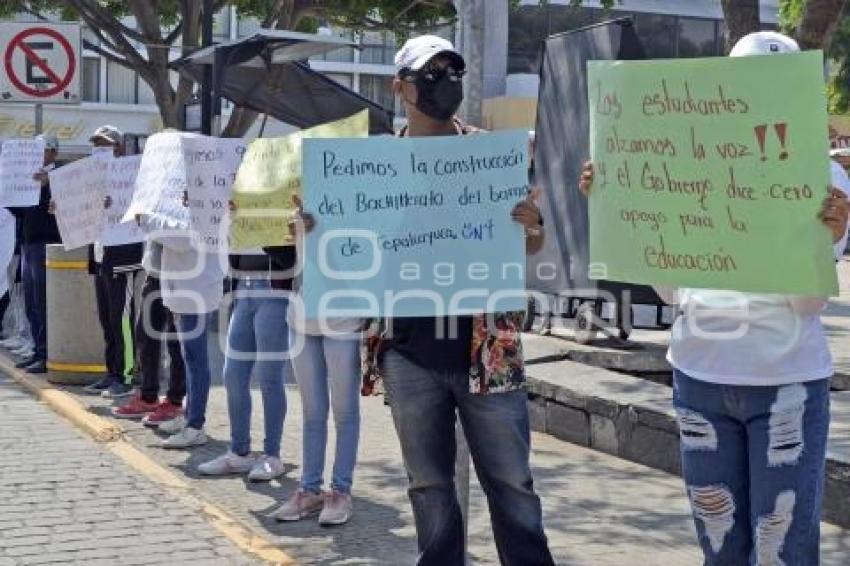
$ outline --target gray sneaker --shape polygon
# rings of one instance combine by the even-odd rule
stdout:
[[[350,494],[332,490],[326,494],[323,508],[319,516],[319,524],[322,526],[329,526],[345,524],[350,518],[352,514],[352,499]]]
[[[279,521],[297,521],[317,514],[322,510],[324,502],[324,493],[315,493],[301,489],[299,489],[275,511],[269,516]]]

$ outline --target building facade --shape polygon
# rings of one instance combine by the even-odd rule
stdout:
[[[609,19],[626,16],[634,18],[636,30],[651,57],[696,57],[722,54],[724,28],[720,0],[622,0],[615,10],[603,11],[598,0],[585,0],[581,7],[571,7],[568,0],[522,0],[514,10],[508,10],[508,0],[487,0],[486,5],[485,96],[494,99],[485,106],[485,127],[532,127],[537,87],[536,75],[541,43],[546,36]],[[44,114],[45,129],[57,133],[67,157],[88,152],[88,136],[99,124],[110,123],[131,134],[148,135],[160,130],[161,123],[151,90],[134,72],[111,62],[92,51],[84,50],[82,66],[82,105],[72,107],[46,106]],[[321,31],[357,41],[362,49],[340,49],[310,60],[312,67],[387,108],[393,108],[402,119],[402,108],[392,95],[391,84],[395,69],[392,61],[398,43],[392,34],[367,32],[356,36],[348,30],[326,30]],[[0,105],[0,139],[30,136],[35,132],[32,105]],[[215,18],[214,33],[215,41],[229,41],[250,35],[260,26],[255,19],[238,17],[234,8],[225,8]],[[769,28],[776,25],[779,0],[763,0],[760,7],[763,25]],[[292,129],[270,119],[265,135],[281,135]],[[455,29],[447,28],[437,33],[454,39]],[[84,38],[97,44],[97,36],[84,29]],[[225,121],[230,109],[224,104]],[[248,136],[257,134],[256,126]]]

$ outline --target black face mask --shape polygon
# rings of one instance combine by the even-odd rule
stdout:
[[[436,120],[444,121],[452,118],[458,109],[463,99],[463,91],[462,82],[458,79],[453,80],[446,73],[435,80],[427,80],[422,76],[418,76],[415,83],[418,95],[416,106],[422,113]]]

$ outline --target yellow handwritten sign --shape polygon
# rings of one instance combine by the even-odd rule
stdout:
[[[302,176],[302,140],[306,138],[328,138],[369,137],[368,110],[364,110],[350,117],[297,132],[281,138],[260,138],[253,141],[247,150],[234,182],[232,199],[236,207],[231,228],[232,247],[236,250],[270,246],[290,245],[294,243],[288,231],[287,220],[294,210],[292,199],[294,195],[301,196]]]

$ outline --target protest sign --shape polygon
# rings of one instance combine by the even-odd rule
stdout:
[[[39,203],[41,186],[39,181],[34,180],[33,176],[41,169],[44,163],[44,152],[45,146],[43,138],[33,139],[12,139],[4,141],[0,150],[0,206],[7,207],[34,206]]]
[[[52,196],[55,203],[55,216],[65,249],[70,250],[95,242],[100,236],[105,221],[104,198],[107,172],[108,166],[106,160],[96,157],[88,157],[52,170],[49,174]]]
[[[834,295],[838,290],[829,232],[816,217],[830,185],[826,113],[821,52],[786,55],[634,62],[589,62],[588,91],[591,115],[591,151],[596,173],[589,203],[591,278],[638,283],[807,295]]]
[[[136,181],[143,155],[135,155],[118,158],[106,158],[105,161],[108,165],[105,194],[110,197],[111,203],[105,212],[105,220],[102,233],[99,241],[105,246],[111,246],[142,242],[145,236],[135,219],[123,221],[132,200]]]
[[[233,200],[236,206],[231,229],[232,243],[235,249],[242,249],[269,246],[289,245],[293,243],[288,231],[287,222],[293,211],[292,196],[301,194],[301,178],[302,140],[307,138],[350,137],[368,137],[368,111],[364,110],[350,117],[297,132],[281,138],[262,138],[254,140],[249,146],[233,186]]]
[[[192,230],[196,245],[199,249],[212,252],[229,250],[228,238],[230,221],[229,201],[237,170],[246,151],[245,141],[240,139],[199,136],[183,139],[186,160],[186,171]]]
[[[305,239],[303,295],[307,319],[342,316],[436,316],[525,309],[525,240],[522,227],[511,219],[510,212],[528,193],[527,132],[511,131],[470,136],[310,140],[304,140],[304,209],[315,216],[318,225]]]
[[[186,163],[182,140],[196,135],[177,132],[162,132],[152,136],[147,140],[137,176],[132,200],[122,220],[126,222],[135,220],[136,215],[146,215],[154,218],[159,222],[177,229],[188,229],[190,222],[190,214],[188,208],[183,205],[183,194],[187,190]]]

